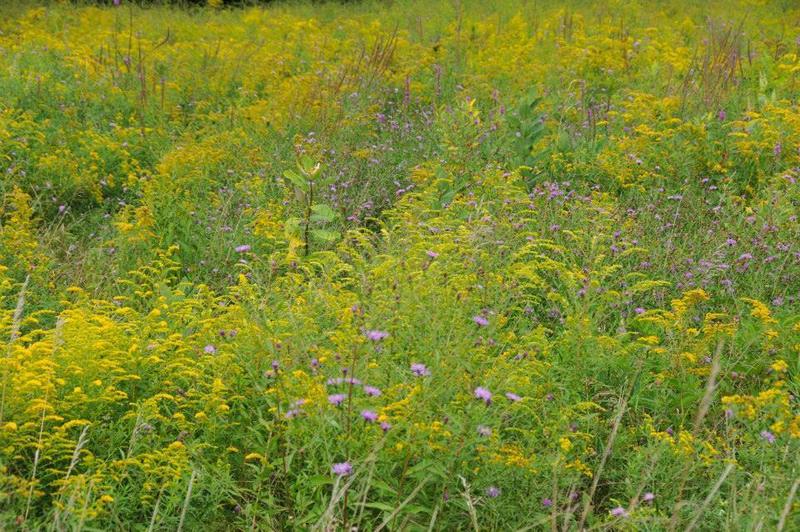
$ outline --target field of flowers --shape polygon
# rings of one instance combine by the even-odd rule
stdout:
[[[800,530],[800,5],[791,1],[724,1],[367,0],[362,3],[281,3],[260,7],[188,7],[2,2],[0,8],[0,530]]]

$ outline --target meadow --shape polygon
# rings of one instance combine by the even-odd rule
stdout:
[[[793,1],[371,0],[360,2],[281,2],[251,7],[140,5],[123,0],[118,6],[26,1],[0,4],[0,530],[800,530],[800,6]]]

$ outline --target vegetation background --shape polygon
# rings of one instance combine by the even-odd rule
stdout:
[[[135,4],[116,4],[3,2],[0,10],[0,527],[7,530],[381,530],[752,530],[800,530],[800,222],[800,9],[794,1],[624,1],[475,0],[273,4],[257,6]]]

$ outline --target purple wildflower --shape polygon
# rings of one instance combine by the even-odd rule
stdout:
[[[553,503],[551,499],[549,498],[543,498],[541,502],[544,507],[551,507]]]
[[[522,397],[516,394],[511,392],[507,392],[505,395],[506,398],[513,402],[517,402],[521,400],[523,398]]]
[[[491,486],[486,489],[486,495],[491,498],[495,498],[497,497],[501,494],[501,490],[495,486]]]
[[[642,500],[645,502],[651,502],[655,499],[655,495],[651,492],[647,492],[643,495]]]
[[[383,421],[385,422],[381,422],[380,425],[381,428],[384,433],[389,432],[387,431],[391,429],[391,424],[387,422]]]
[[[382,340],[388,337],[389,335],[387,332],[378,330],[368,330],[365,334],[369,340],[377,342]]]
[[[641,315],[645,313],[645,309],[641,307],[637,307],[634,311],[636,315]]]
[[[332,472],[339,476],[346,476],[352,474],[352,465],[348,462],[343,462],[341,463],[336,463],[332,465]]]
[[[428,368],[424,364],[418,363],[412,363],[411,366],[411,370],[414,375],[419,376],[428,376],[431,374]]]
[[[474,391],[474,396],[478,399],[484,401],[488,406],[491,402],[492,394],[488,389],[481,387],[477,387]]]
[[[345,394],[333,394],[328,396],[328,402],[333,405],[336,406],[340,405],[347,397]]]
[[[207,354],[215,354],[216,352],[216,348],[214,345],[210,344],[209,344],[204,347],[204,352]]]
[[[371,386],[364,386],[364,390],[365,394],[369,396],[376,397],[381,395],[381,390],[375,387]]]
[[[376,412],[368,410],[364,410],[361,412],[361,416],[365,421],[370,422],[376,422],[378,418],[378,414]]]
[[[427,256],[433,259],[438,257],[439,255],[440,254],[431,250],[427,250],[426,252]]]
[[[481,436],[487,437],[491,436],[492,432],[491,428],[484,425],[480,425],[477,429],[478,434]]]
[[[775,435],[771,432],[767,430],[763,430],[760,434],[760,436],[770,444],[775,443],[776,439]]]
[[[240,245],[235,248],[236,253],[243,253],[251,251],[251,247],[252,246],[244,244],[246,245]]]
[[[614,516],[615,517],[626,517],[628,514],[626,510],[623,507],[619,506],[610,510],[610,515]]]
[[[473,320],[477,325],[482,326],[486,326],[490,323],[486,317],[479,315],[473,316]]]
[[[295,408],[288,410],[285,414],[286,419],[291,419],[300,415],[301,411],[300,409]]]

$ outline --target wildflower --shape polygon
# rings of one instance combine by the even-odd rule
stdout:
[[[492,432],[492,429],[486,426],[482,425],[479,425],[477,429],[478,434],[482,436],[487,437],[491,436]]]
[[[513,402],[517,402],[521,400],[523,398],[522,397],[516,394],[511,392],[507,392],[505,395],[506,398]]]
[[[541,502],[544,507],[551,507],[553,503],[551,499],[549,498],[543,498],[541,501]]]
[[[645,313],[645,309],[641,307],[637,307],[634,311],[636,315],[641,315]]]
[[[285,414],[286,419],[291,419],[300,415],[301,411],[300,409],[296,408],[288,410]]]
[[[474,391],[474,396],[478,399],[484,401],[488,406],[491,402],[492,394],[488,389],[481,387],[477,387]]]
[[[727,116],[725,110],[721,109],[718,112],[717,117],[719,121],[725,121]]]
[[[431,374],[428,368],[424,364],[418,363],[412,363],[411,366],[411,370],[414,375],[419,376],[428,376]]]
[[[332,465],[332,472],[340,477],[350,475],[352,472],[352,465],[348,462],[343,462],[341,463],[336,463]]]
[[[345,394],[333,394],[328,396],[328,402],[333,405],[336,406],[340,405],[347,397]]]
[[[491,498],[495,498],[497,497],[501,494],[501,490],[495,486],[491,486],[486,489],[486,495]]]
[[[651,502],[655,499],[655,495],[651,492],[647,492],[643,495],[642,500],[645,502]]]
[[[426,252],[427,256],[433,259],[438,257],[439,255],[440,254],[431,250],[427,250]]]
[[[279,364],[278,360],[274,360],[271,362],[271,366],[273,370],[277,372],[279,368]]]
[[[216,348],[214,345],[210,344],[209,344],[204,347],[204,352],[207,354],[215,354],[216,352]]]
[[[380,341],[388,337],[389,335],[387,332],[378,330],[368,330],[365,334],[368,339],[375,342]]]
[[[251,251],[251,247],[252,246],[244,244],[246,245],[240,245],[235,248],[236,253],[245,253]]]
[[[610,514],[615,517],[626,517],[628,514],[626,510],[622,507],[618,506],[610,510]]]
[[[369,396],[376,397],[381,395],[381,390],[375,387],[371,386],[364,386],[364,390],[365,394]]]
[[[733,238],[728,238],[726,241],[726,245],[730,246],[731,247],[736,245],[738,241]]]
[[[488,319],[483,316],[479,315],[473,316],[473,320],[477,325],[482,326],[487,326],[489,323]]]
[[[385,422],[381,422],[380,425],[381,428],[384,433],[389,432],[387,431],[391,429],[391,424],[387,422],[383,421]]]
[[[776,439],[775,435],[771,432],[767,430],[763,430],[760,434],[760,436],[770,444],[775,443]]]
[[[378,418],[378,414],[376,412],[368,410],[364,410],[361,412],[361,416],[365,421],[370,422],[376,422]]]

